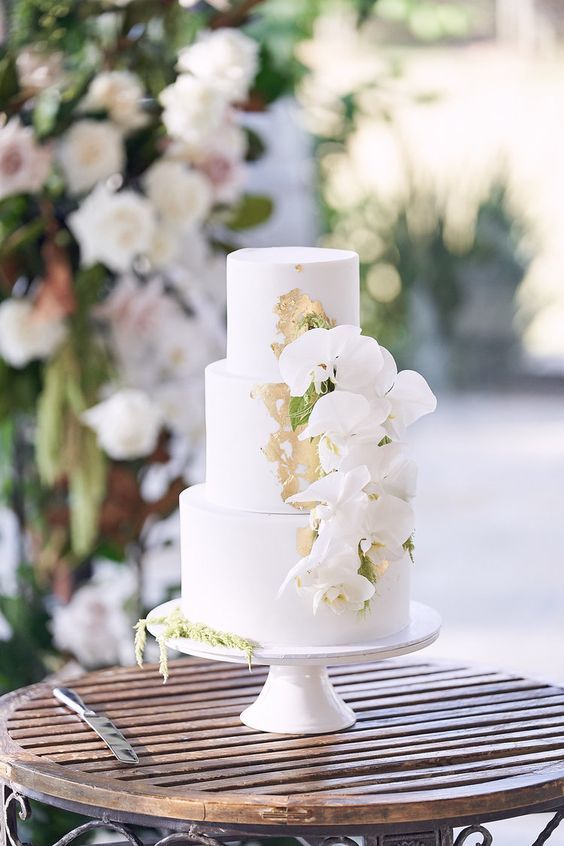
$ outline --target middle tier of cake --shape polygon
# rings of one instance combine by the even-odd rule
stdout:
[[[196,485],[184,491],[180,497],[182,561],[182,608],[188,619],[253,640],[263,645],[293,645],[310,646],[341,645],[368,642],[396,633],[409,623],[410,576],[411,564],[407,554],[403,559],[393,562],[377,583],[375,595],[367,612],[345,611],[337,615],[323,603],[313,615],[311,594],[299,592],[293,583],[279,596],[279,590],[287,574],[299,558],[298,545],[298,530],[308,528],[308,515],[252,512],[221,506],[208,499],[207,485]]]

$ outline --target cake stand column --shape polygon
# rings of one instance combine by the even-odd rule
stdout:
[[[272,664],[264,686],[255,702],[243,711],[241,718],[242,722],[251,728],[272,733],[293,734],[313,734],[336,731],[352,726],[356,719],[354,712],[338,695],[332,684],[325,666],[311,665],[280,665]]]

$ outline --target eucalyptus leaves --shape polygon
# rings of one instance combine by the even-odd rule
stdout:
[[[299,439],[316,439],[322,476],[306,489],[287,500],[292,503],[314,503],[310,518],[311,549],[289,572],[281,591],[293,582],[299,590],[311,594],[314,614],[323,603],[336,613],[367,610],[375,591],[375,583],[391,563],[413,552],[414,517],[410,502],[415,493],[417,468],[405,451],[403,440],[407,426],[436,408],[436,400],[424,378],[413,370],[398,372],[393,357],[372,338],[363,336],[359,327],[344,325],[331,328],[313,328],[286,346],[280,357],[280,375],[291,391],[290,416],[293,429],[301,428]]]

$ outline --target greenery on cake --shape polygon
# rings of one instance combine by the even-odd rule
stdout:
[[[404,450],[406,428],[421,416],[434,410],[436,400],[424,378],[414,371],[398,371],[393,357],[372,338],[362,335],[359,327],[347,325],[331,327],[316,314],[303,317],[308,330],[284,347],[279,359],[281,378],[290,390],[289,419],[293,430],[299,429],[299,440],[311,439],[318,453],[319,476],[308,488],[288,498],[289,503],[313,506],[310,513],[311,544],[299,550],[302,557],[289,572],[280,590],[293,583],[299,591],[311,594],[314,614],[324,604],[337,614],[347,611],[367,612],[376,593],[376,584],[387,569],[407,556],[414,560],[414,517],[410,502],[415,493],[416,465]]]
[[[318,399],[325,394],[330,392],[335,388],[329,379],[320,384],[320,390],[318,391],[313,383],[309,387],[304,395],[299,397],[291,397],[289,403],[289,414],[292,430],[294,431],[301,426],[305,426],[308,422],[312,411]]]
[[[309,312],[299,321],[298,326],[300,330],[308,331],[314,328],[319,328],[328,329],[332,328],[334,324],[324,314],[315,312]]]
[[[222,647],[240,651],[245,654],[250,669],[254,650],[257,646],[253,642],[232,633],[220,631],[202,623],[192,622],[185,617],[180,607],[176,606],[167,616],[152,616],[141,619],[135,624],[135,657],[138,665],[142,667],[149,625],[158,625],[163,627],[156,637],[159,648],[159,671],[165,683],[168,679],[169,671],[167,643],[172,640],[184,638],[192,640],[215,647]]]

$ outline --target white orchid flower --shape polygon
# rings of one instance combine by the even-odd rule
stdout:
[[[414,527],[414,515],[411,506],[403,500],[397,497],[389,495],[384,495],[370,502],[365,512],[365,521],[364,530],[360,546],[362,550],[374,564],[400,559],[405,553],[403,545],[408,538],[412,535]]]
[[[300,585],[311,580],[311,575],[315,569],[321,566],[344,553],[348,555],[353,567],[358,568],[360,563],[358,558],[357,547],[358,541],[355,537],[350,543],[336,532],[326,531],[316,538],[308,555],[300,559],[289,571],[278,592],[279,597],[290,584],[295,581]],[[354,554],[355,558],[350,557]]]
[[[333,612],[339,615],[346,611],[361,611],[364,607],[365,603],[371,599],[375,592],[375,587],[368,579],[346,565],[341,566],[339,560],[335,560],[334,564],[329,567],[318,568],[315,572],[315,583],[310,586],[313,593],[313,611],[315,615],[322,603],[327,605]],[[309,585],[303,585],[307,589]]]
[[[353,445],[342,461],[339,468],[341,472],[347,472],[361,465],[367,467],[370,474],[370,481],[364,488],[369,495],[378,497],[386,494],[390,494],[406,501],[415,497],[417,481],[417,463],[405,453],[402,443],[394,442],[380,446],[373,443]]]
[[[386,348],[380,348],[383,359],[383,364],[371,388],[366,395],[371,402],[376,398],[384,398],[390,402],[391,410],[386,425],[388,432],[392,438],[402,438],[406,428],[421,417],[436,410],[437,401],[426,380],[422,375],[412,370],[406,370],[398,372],[394,358]]]
[[[364,607],[364,603],[374,595],[374,587],[368,579],[358,574],[360,563],[357,549],[328,534],[316,541],[309,556],[300,560],[290,571],[279,591],[279,595],[294,581],[299,591],[306,591],[313,594],[313,612],[317,612],[322,603],[327,604],[335,613],[340,614],[347,610],[358,611]]]
[[[312,411],[306,429],[298,436],[302,440],[320,435],[319,450],[320,463],[325,473],[338,469],[343,458],[353,445],[364,443],[379,443],[386,434],[383,424],[390,414],[391,406],[386,398],[375,398],[371,404],[363,395],[342,391],[334,391],[319,398]]]
[[[360,531],[364,511],[369,501],[364,489],[371,479],[368,469],[364,466],[352,468],[349,472],[345,473],[338,471],[332,472],[314,482],[305,490],[288,498],[287,503],[319,503],[312,512],[313,520],[313,527],[318,531],[320,526],[328,521],[333,521],[336,530],[338,521],[341,537],[352,537],[353,544],[358,543],[359,534],[355,535],[355,531]],[[312,550],[314,551],[319,541],[317,541]]]
[[[306,332],[284,348],[279,360],[281,378],[289,387],[292,396],[303,396],[313,382],[317,393],[321,393],[321,384],[329,379],[339,390],[355,391],[367,387],[375,381],[383,365],[383,359],[380,348],[376,340],[368,336],[362,336],[360,327],[348,325],[340,325],[331,329],[315,328]]]

